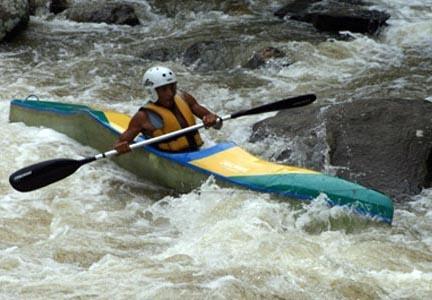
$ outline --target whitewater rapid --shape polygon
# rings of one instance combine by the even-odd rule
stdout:
[[[249,17],[233,17],[220,12],[182,13],[178,20],[159,15],[145,5],[139,16],[147,25],[136,28],[102,24],[81,24],[44,15],[31,18],[29,28],[16,42],[0,45],[0,114],[2,150],[0,193],[0,299],[48,299],[76,298],[89,299],[348,299],[427,299],[432,297],[432,190],[425,190],[406,204],[395,204],[395,214],[392,226],[365,223],[354,218],[350,212],[337,207],[329,208],[321,198],[308,205],[281,201],[269,195],[219,186],[211,179],[192,192],[180,195],[139,179],[107,160],[90,164],[59,183],[30,193],[18,193],[11,188],[7,180],[10,173],[28,164],[52,158],[78,158],[96,154],[96,151],[52,130],[8,122],[9,100],[35,94],[42,99],[85,104],[133,114],[142,105],[145,95],[140,82],[143,72],[154,63],[140,57],[138,53],[154,41],[209,30],[222,23],[247,23]],[[423,99],[432,98],[432,1],[373,0],[374,8],[384,9],[394,16],[377,38],[354,35],[350,41],[329,40],[317,43],[293,41],[275,42],[273,46],[281,48],[294,63],[287,68],[281,67],[284,61],[279,61],[257,70],[243,70],[239,67],[230,72],[199,73],[177,61],[167,62],[178,74],[179,87],[190,92],[203,104],[220,115],[289,96],[313,92],[324,102],[335,102],[372,97]],[[253,124],[268,114],[226,122],[222,130],[204,130],[203,135],[207,144],[230,139],[257,155],[272,160],[278,155],[278,144],[291,142],[269,138],[257,143],[248,142]],[[253,8],[265,6],[268,1],[250,1]],[[297,149],[298,165],[302,164],[302,149]],[[264,12],[259,18],[267,18],[270,13]]]

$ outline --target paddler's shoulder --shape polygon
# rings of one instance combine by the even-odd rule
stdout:
[[[149,117],[148,116],[147,108],[144,106],[143,106],[135,113],[131,120],[131,122],[136,122],[141,124],[144,122],[148,122]]]
[[[190,105],[196,102],[196,100],[192,95],[187,92],[182,90],[178,90],[177,93],[178,97],[179,96]]]

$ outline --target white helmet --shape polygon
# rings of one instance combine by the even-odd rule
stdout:
[[[168,68],[161,66],[156,66],[151,68],[146,71],[143,77],[143,82],[144,86],[152,97],[149,101],[156,102],[158,99],[158,94],[157,96],[156,88],[177,82],[176,77],[173,71]]]

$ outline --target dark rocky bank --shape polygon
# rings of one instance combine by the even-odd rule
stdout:
[[[300,0],[290,2],[275,12],[275,15],[281,18],[287,17],[296,20],[311,23],[316,28],[321,31],[333,32],[348,31],[358,33],[375,34],[381,27],[386,25],[386,22],[391,16],[385,12],[367,9],[367,3],[359,0],[323,0],[325,1],[314,0],[308,1]]]

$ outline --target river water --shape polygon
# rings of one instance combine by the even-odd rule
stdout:
[[[321,198],[305,206],[282,202],[264,194],[218,186],[211,179],[189,194],[177,195],[156,185],[142,181],[108,161],[100,161],[86,166],[60,183],[29,193],[18,193],[9,186],[6,178],[16,169],[41,160],[62,157],[76,158],[93,155],[98,152],[49,129],[27,127],[22,123],[8,123],[9,100],[35,94],[44,99],[93,105],[133,114],[146,96],[141,86],[141,75],[153,62],[142,58],[141,53],[151,46],[171,40],[199,40],[205,35],[224,30],[260,44],[275,46],[285,51],[293,64],[283,68],[284,60],[276,60],[257,70],[246,70],[239,67],[211,72],[200,72],[184,65],[180,59],[165,63],[177,72],[180,88],[188,91],[209,108],[223,114],[281,98],[312,92],[316,93],[321,101],[333,102],[370,97],[391,97],[432,100],[432,0],[373,0],[374,7],[384,9],[394,16],[378,38],[356,35],[349,41],[322,40],[292,41],[281,38],[272,40],[265,34],[250,35],[240,29],[272,18],[271,11],[282,1],[248,1],[254,15],[235,16],[216,11],[194,12],[181,11],[172,18],[155,13],[143,0],[139,13],[143,26],[135,27],[77,23],[43,14],[32,18],[27,31],[12,42],[0,44],[0,113],[2,149],[0,193],[0,299],[131,299],[427,299],[432,297],[432,190],[425,190],[406,204],[396,204],[393,226],[356,223],[354,218],[339,208],[327,208]],[[267,159],[275,158],[279,141],[267,141],[256,144],[248,142],[252,124],[268,115],[226,122],[221,131],[209,130],[202,132],[208,145],[221,140],[233,140],[250,151]],[[337,219],[345,219],[344,226],[338,225]],[[232,53],[236,59],[243,53]]]

